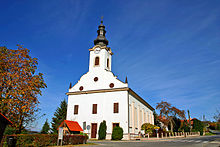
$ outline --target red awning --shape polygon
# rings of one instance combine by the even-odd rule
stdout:
[[[64,120],[57,129],[58,129],[64,125],[64,123],[65,123],[70,131],[83,131],[83,130],[78,123],[79,122],[74,121]]]

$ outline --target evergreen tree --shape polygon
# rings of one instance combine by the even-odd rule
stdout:
[[[99,135],[98,138],[100,140],[106,139],[106,128],[107,130],[106,122],[104,119],[103,122],[100,123],[98,135]]]
[[[159,126],[161,125],[159,119],[158,120],[158,115],[154,109],[153,113],[154,117],[154,125]]]
[[[48,120],[47,118],[42,128],[41,133],[42,134],[48,134],[50,129],[49,122],[48,124]]]
[[[202,134],[203,136],[203,132],[204,124],[202,122],[202,121],[195,119],[193,119],[193,127],[194,131],[199,131],[201,136]]]
[[[174,132],[178,132],[181,125],[181,120],[175,116],[174,115],[173,120],[174,125],[173,128]]]
[[[52,128],[52,130],[51,128],[53,134],[57,134],[58,132],[57,127],[58,129],[58,127],[61,123],[63,121],[66,119],[67,109],[67,103],[65,99],[62,101],[61,102],[60,107],[57,108],[55,114],[54,112],[54,117],[52,119],[52,124],[51,122]]]

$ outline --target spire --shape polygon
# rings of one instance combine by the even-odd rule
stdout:
[[[126,75],[125,83],[128,83],[127,77]]]
[[[94,41],[94,45],[108,46],[106,45],[108,45],[108,41],[105,36],[106,30],[105,31],[105,26],[103,24],[103,15],[101,18],[101,23],[98,28],[97,33],[98,33],[97,37]]]
[[[72,87],[72,83],[70,81],[69,89],[73,88]]]

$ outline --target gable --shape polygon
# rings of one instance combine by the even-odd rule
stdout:
[[[97,90],[106,89],[121,88],[128,87],[128,84],[121,81],[115,76],[114,75],[111,71],[103,70],[101,72],[98,70],[96,71],[90,71],[83,75],[80,79],[73,87],[69,89],[69,92],[86,91]]]

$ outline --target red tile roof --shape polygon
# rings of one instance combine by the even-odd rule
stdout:
[[[63,127],[64,122],[65,123],[70,131],[83,131],[83,130],[78,123],[79,122],[74,121],[64,120],[58,128],[59,129],[62,125]]]
[[[191,122],[191,125],[193,125],[193,120],[197,119],[195,118],[191,119],[190,118]],[[188,120],[187,118],[187,123],[189,123],[189,118]],[[186,120],[181,120],[181,122],[184,122]]]
[[[13,123],[1,113],[0,114],[3,118],[4,119],[6,120],[8,124],[12,125]]]

